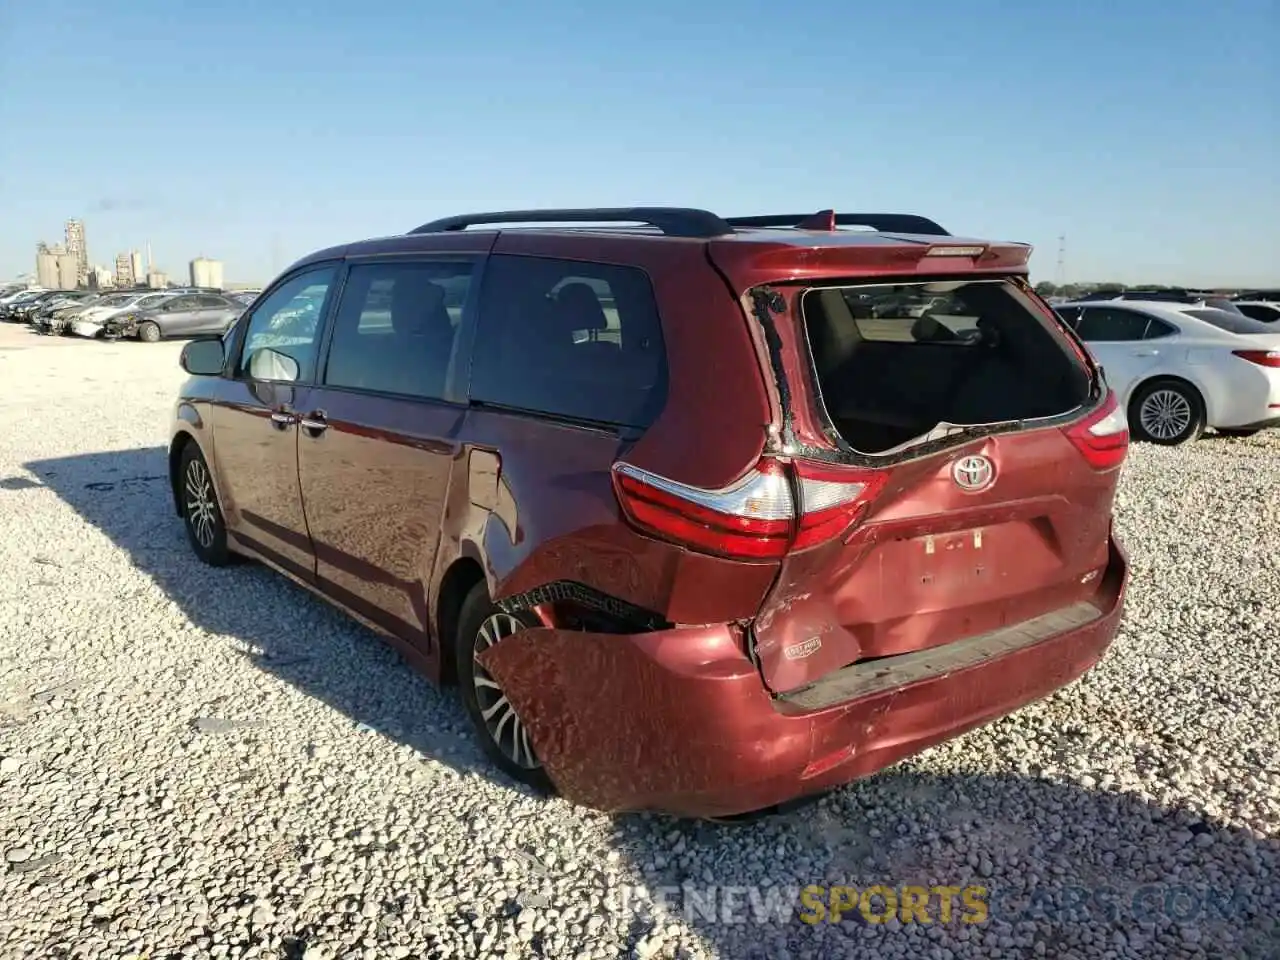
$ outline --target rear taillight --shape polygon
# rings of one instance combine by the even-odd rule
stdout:
[[[1064,432],[1091,466],[1097,470],[1109,470],[1119,467],[1125,459],[1129,443],[1129,433],[1125,413],[1120,407],[1114,392],[1109,390],[1106,399],[1099,408],[1083,420],[1065,428]]]
[[[725,488],[711,490],[684,484],[621,462],[614,465],[614,482],[620,504],[629,521],[642,531],[702,552],[743,560],[777,560],[792,552],[807,549],[839,536],[857,521],[883,485],[884,473],[823,467],[799,461],[789,466],[767,456],[739,480]]]
[[[800,503],[797,510],[796,532],[791,547],[792,551],[807,549],[839,536],[861,519],[871,501],[879,494],[887,478],[883,471],[846,469],[827,467],[805,461],[794,461],[792,466],[797,480]]]
[[[1233,354],[1255,364],[1272,368],[1280,368],[1280,351],[1274,350],[1233,350]]]

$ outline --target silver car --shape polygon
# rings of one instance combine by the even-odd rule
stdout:
[[[246,308],[244,304],[220,294],[199,293],[171,296],[142,310],[129,311],[109,319],[104,324],[107,337],[136,337],[145,342],[154,342],[167,338],[181,338],[212,334],[220,334],[230,327]]]

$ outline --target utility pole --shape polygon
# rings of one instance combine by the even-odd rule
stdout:
[[[1066,235],[1060,235],[1058,239],[1059,243],[1055,282],[1056,287],[1063,287],[1066,283]]]

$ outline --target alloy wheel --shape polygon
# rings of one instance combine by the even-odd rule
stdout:
[[[1193,411],[1189,399],[1181,392],[1170,388],[1156,389],[1143,400],[1139,413],[1140,424],[1150,436],[1159,440],[1172,440],[1182,435],[1190,429],[1193,419]]]
[[[214,542],[217,520],[215,499],[210,476],[204,463],[199,458],[190,460],[187,467],[185,480],[186,506],[187,517],[196,540],[205,549],[211,548]]]
[[[501,640],[525,628],[524,624],[510,614],[496,613],[486,619],[477,631],[473,644],[473,680],[478,707],[489,736],[504,756],[518,767],[528,770],[538,770],[541,765],[534,754],[526,729],[499,685],[475,658]]]

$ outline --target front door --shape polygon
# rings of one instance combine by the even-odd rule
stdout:
[[[300,414],[298,461],[303,503],[316,556],[318,584],[336,600],[404,640],[426,648],[429,642],[426,597],[440,537],[440,528],[452,467],[462,459],[459,438],[467,412],[451,381],[451,361],[475,262],[452,254],[446,259],[355,262],[349,269],[320,376]]]
[[[1075,329],[1103,369],[1108,384],[1115,392],[1122,404],[1126,403],[1133,389],[1144,377],[1147,371],[1158,362],[1161,344],[1147,340],[1147,331],[1153,321],[1145,314],[1131,308],[1089,306],[1084,308]]]
[[[229,305],[222,297],[208,294],[194,295],[194,304],[189,316],[189,323],[184,331],[185,335],[192,336],[223,333],[232,317],[229,311]]]
[[[325,304],[335,288],[338,266],[327,264],[298,272],[284,280],[259,301],[246,321],[234,378],[228,382],[214,412],[214,440],[226,520],[230,534],[266,559],[307,580],[314,580],[315,560],[305,520],[297,473],[298,411],[309,407],[324,309],[301,311],[299,305],[318,301]]]
[[[183,337],[189,335],[196,309],[196,298],[191,295],[181,295],[166,299],[159,307],[153,317],[160,326],[163,337]]]

